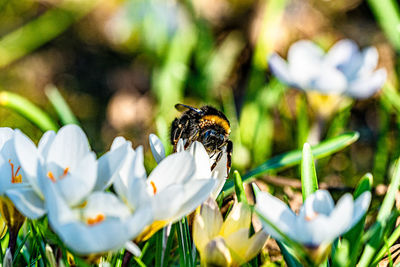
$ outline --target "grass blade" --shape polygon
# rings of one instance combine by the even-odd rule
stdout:
[[[303,202],[305,201],[308,196],[312,194],[317,190],[318,190],[318,184],[315,167],[314,161],[311,148],[309,144],[305,143],[303,147],[301,166],[301,180],[302,188]]]
[[[234,172],[234,176],[235,190],[238,200],[238,202],[243,202],[247,204],[248,203],[245,192],[244,186],[240,175],[238,171],[236,169]]]
[[[41,129],[43,131],[52,130],[56,131],[59,128],[55,122],[51,119],[49,115],[42,110],[27,99],[17,94],[6,91],[2,91],[0,94],[0,106],[11,109],[24,117]]]
[[[63,125],[70,124],[75,124],[79,125],[78,121],[65,100],[61,94],[58,90],[54,85],[50,85],[46,87],[45,92],[50,102],[56,111]]]

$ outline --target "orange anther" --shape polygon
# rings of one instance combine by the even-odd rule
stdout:
[[[56,180],[52,172],[50,170],[47,174],[47,176],[52,182],[56,182]]]
[[[305,218],[306,221],[311,221],[317,217],[318,213],[314,213],[316,212],[312,213],[311,215],[307,215]]]
[[[104,221],[105,217],[105,215],[101,213],[99,213],[96,217],[92,218],[88,218],[87,220],[87,224],[90,225],[94,225],[99,223],[103,221]]]
[[[20,165],[17,169],[15,173],[14,172],[14,165],[11,161],[11,159],[9,159],[9,163],[11,167],[11,182],[14,183],[22,183],[22,176],[20,173],[18,176],[19,169],[20,171]]]
[[[66,167],[63,172],[63,175],[59,178],[63,178],[68,174],[69,168],[70,167]]]
[[[152,181],[150,181],[150,185],[152,186],[153,190],[153,194],[156,194],[157,190],[157,188],[154,182]]]

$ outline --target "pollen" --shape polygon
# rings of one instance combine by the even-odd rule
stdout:
[[[100,223],[105,220],[105,215],[101,213],[97,214],[95,217],[89,218],[87,220],[87,224],[90,225],[95,225],[99,223]]]
[[[9,163],[11,167],[11,183],[15,184],[16,183],[22,183],[22,175],[20,174],[18,174],[20,170],[20,165],[15,172],[14,168],[14,164],[11,161],[11,159],[9,159]]]
[[[157,188],[154,182],[152,181],[150,181],[150,185],[152,186],[153,190],[153,194],[156,194],[157,190]]]
[[[47,176],[52,182],[56,182],[56,180],[52,172],[50,170],[47,174]]]

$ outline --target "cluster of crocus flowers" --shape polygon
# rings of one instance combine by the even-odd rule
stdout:
[[[249,233],[251,222],[252,214],[249,206],[242,203],[235,203],[227,218],[223,222],[223,218],[216,202],[211,197],[201,206],[200,213],[196,214],[193,224],[193,236],[194,242],[200,254],[201,262],[201,266],[239,266],[247,262],[257,255],[263,247],[268,236],[262,230],[249,237]]]
[[[51,227],[68,247],[76,253],[82,255],[111,251],[125,247],[135,254],[139,251],[131,241],[150,237],[154,232],[170,222],[174,222],[193,211],[210,196],[218,183],[210,171],[210,161],[204,147],[199,142],[193,145],[192,152],[181,151],[166,157],[157,137],[151,136],[152,150],[159,165],[151,172],[148,178],[144,167],[142,146],[134,150],[131,143],[122,137],[115,138],[110,150],[98,159],[90,147],[87,137],[81,128],[75,125],[66,125],[57,132],[49,131],[44,134],[37,147],[22,131],[5,128],[0,128],[0,160],[1,175],[5,176],[0,185],[3,207],[12,207],[14,212],[20,216],[13,218],[21,218],[16,229],[17,233],[25,218],[34,219],[47,215]],[[106,190],[112,186],[116,194]],[[159,225],[154,229],[150,226],[154,224]],[[7,210],[3,214],[14,214]]]
[[[296,244],[301,247],[312,261],[317,264],[325,260],[330,251],[331,245],[334,240],[352,228],[365,214],[369,206],[371,199],[371,194],[369,191],[362,193],[354,202],[351,194],[346,194],[340,198],[335,207],[332,197],[327,190],[317,190],[315,193],[307,197],[297,216],[284,202],[266,192],[259,192],[256,197],[257,202],[256,207],[256,212],[262,222],[265,232],[269,234],[274,238],[290,245],[289,241]]]

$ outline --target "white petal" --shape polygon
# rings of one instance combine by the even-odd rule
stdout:
[[[154,204],[153,203],[154,215],[154,220],[171,220],[176,218],[177,213],[181,207],[182,202],[184,198],[184,190],[182,185],[171,185],[161,191],[156,193],[153,198]]]
[[[368,209],[371,201],[371,192],[367,191],[366,191],[357,198],[354,203],[354,210],[351,223],[349,228],[353,227],[361,218],[362,217],[364,216]]]
[[[63,127],[59,130],[51,145],[49,149],[48,156],[48,160],[57,164],[65,168],[68,167],[72,169],[77,165],[82,158],[86,156],[90,151],[89,143],[85,134],[79,126],[71,124]]]
[[[321,69],[324,52],[323,50],[312,42],[310,41],[302,40],[293,44],[290,48],[288,54],[288,62],[290,74],[293,80],[300,88],[304,89],[308,89],[310,81],[311,81],[320,73]]]
[[[7,195],[11,200],[19,211],[26,217],[30,219],[37,219],[45,215],[46,211],[45,207],[44,200],[39,197],[34,190],[30,188],[24,187],[25,188],[7,190]]]
[[[98,174],[95,186],[93,190],[103,191],[110,186],[113,181],[116,177],[122,165],[125,161],[128,153],[127,152],[130,146],[126,141],[126,143],[114,149],[109,151],[99,158],[98,163]]]
[[[310,89],[314,89],[324,94],[340,94],[346,90],[347,86],[347,80],[343,73],[336,69],[326,64],[322,64],[324,65],[319,66],[319,74],[316,73],[314,78],[310,80],[309,87],[310,85]]]
[[[189,152],[185,152],[175,153],[170,155],[160,162],[160,164],[153,170],[148,179],[148,183],[153,182],[156,187],[158,191],[162,191],[163,189],[169,185],[177,183],[183,183],[192,177],[195,171],[195,163],[193,158]]]
[[[210,195],[212,191],[215,186],[215,179],[198,179],[184,185],[184,196],[181,202],[180,210],[174,215],[173,222],[192,212],[206,200]]]
[[[181,152],[185,150],[184,147],[184,142],[182,138],[180,139],[179,140],[177,144],[177,147],[176,152]]]
[[[288,66],[285,60],[281,58],[278,54],[274,53],[269,57],[268,63],[271,71],[281,82],[286,84],[288,85],[292,85],[294,84],[291,77]]]
[[[10,129],[12,128],[4,127],[0,127],[0,150],[6,141],[7,141],[12,138],[14,134],[14,130]]]
[[[195,176],[195,177],[200,178],[211,177],[211,167],[209,157],[204,147],[200,142],[196,141],[189,147],[189,149],[188,150],[194,158],[196,167]]]
[[[37,149],[33,142],[24,134],[18,130],[16,130],[15,133],[14,143],[16,155],[23,171],[26,177],[30,184],[38,194],[41,194],[37,181],[38,169],[40,165],[39,158],[39,154]]]
[[[146,205],[145,206],[141,206],[139,209],[135,210],[134,214],[129,217],[126,222],[126,224],[128,229],[127,236],[128,234],[130,240],[134,239],[143,231],[146,226],[150,225],[154,218],[154,215],[150,206]]]
[[[349,62],[353,59],[354,55],[359,53],[359,50],[357,45],[353,40],[347,39],[342,39],[334,44],[326,55],[325,60],[325,62],[331,65],[332,66],[338,66],[343,64],[347,64]]]
[[[96,217],[95,216],[100,213],[103,214],[107,217],[114,217],[123,219],[128,217],[130,214],[128,207],[121,202],[115,195],[109,192],[94,192],[87,198],[85,207],[83,209],[83,216],[86,218]]]
[[[115,138],[114,139],[113,141],[110,149],[111,151],[116,149],[120,147],[121,145],[125,145],[126,143],[130,144],[130,148],[132,146],[130,141],[127,141],[124,137],[120,136],[119,136]]]
[[[64,198],[70,206],[76,205],[80,203],[93,189],[96,181],[97,175],[97,162],[94,153],[90,153],[78,163],[78,165],[75,170],[71,170],[66,176],[58,179],[56,184]],[[58,175],[55,172],[54,174],[57,178]]]
[[[377,65],[379,56],[378,53],[377,49],[374,47],[368,47],[363,50],[361,54],[362,60],[362,64],[360,68],[357,73],[357,76],[360,77],[371,74],[375,69]]]
[[[160,139],[154,134],[150,134],[149,136],[149,140],[150,146],[153,156],[157,163],[160,163],[165,157],[165,150],[163,145]]]
[[[287,235],[292,238],[296,236],[296,231],[293,226],[295,225],[296,221],[296,216],[290,208],[284,203],[282,201],[266,192],[260,192],[257,194],[256,209],[258,214],[266,232],[275,238],[280,239],[282,238],[280,234],[273,229],[270,225],[271,224],[277,228],[283,233]],[[269,221],[267,222],[264,221],[264,218]]]
[[[50,130],[50,131],[45,132],[39,142],[38,147],[39,154],[43,157],[41,158],[47,158],[48,152],[51,145],[56,135],[54,131]]]
[[[144,179],[136,178],[132,177],[128,180],[128,184],[126,200],[129,204],[135,211],[138,207],[146,205],[151,205],[151,198],[147,190],[147,185]]]
[[[304,203],[300,212],[300,217],[307,217],[311,218],[317,214],[323,214],[327,216],[329,216],[332,211],[333,211],[334,207],[334,202],[330,194],[327,190],[317,190],[315,193],[307,197],[306,201]]]
[[[361,99],[370,97],[374,94],[380,89],[381,89],[386,80],[386,70],[384,69],[379,69],[373,73],[368,76],[364,77],[362,77],[356,80],[351,82],[348,89],[345,93],[355,98],[357,98]]]

